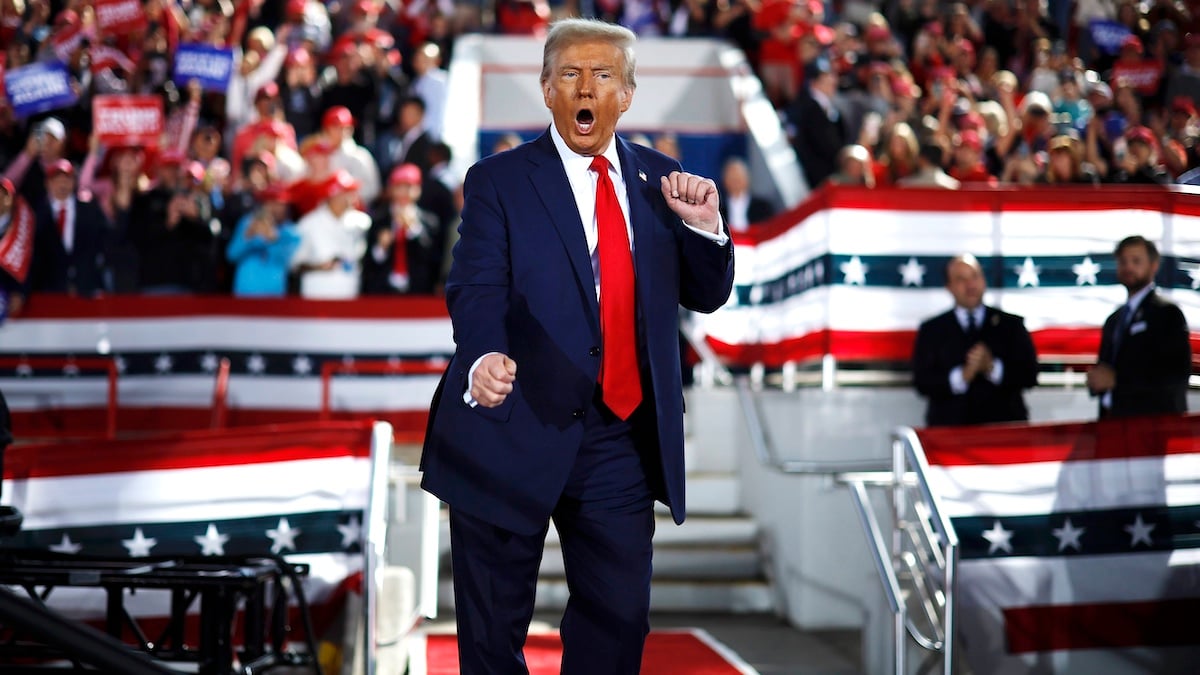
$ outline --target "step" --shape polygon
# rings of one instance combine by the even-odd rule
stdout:
[[[713,582],[709,581],[655,581],[651,588],[651,609],[655,612],[752,613],[774,612],[775,608],[774,593],[766,581]],[[560,611],[565,607],[568,596],[567,582],[560,580],[538,580],[535,609]],[[452,587],[450,579],[443,579],[439,584],[439,606],[452,610],[454,605]]]
[[[761,554],[755,547],[707,548],[701,549],[679,548],[659,548],[655,549],[653,557],[653,579],[656,584],[661,580],[675,581],[680,580],[712,581],[723,580],[753,580],[762,578],[764,565]],[[546,581],[562,579],[565,573],[561,551],[557,548],[546,548],[538,576]]]
[[[736,475],[728,473],[698,473],[686,475],[687,516],[724,515],[738,514],[742,511],[740,478]],[[669,508],[663,504],[656,502],[655,507],[657,513],[669,513]]]

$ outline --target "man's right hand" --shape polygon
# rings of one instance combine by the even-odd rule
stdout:
[[[1097,363],[1094,367],[1089,370],[1087,374],[1087,385],[1090,391],[1095,394],[1102,394],[1110,391],[1115,388],[1116,375],[1114,370],[1110,365],[1103,363]]]
[[[484,356],[475,370],[469,393],[480,406],[491,408],[501,405],[512,391],[518,365],[506,355],[498,353],[494,353]]]

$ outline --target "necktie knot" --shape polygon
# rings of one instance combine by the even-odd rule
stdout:
[[[609,164],[608,160],[602,155],[594,156],[590,166],[590,170],[595,172],[601,176],[607,176],[608,172]]]

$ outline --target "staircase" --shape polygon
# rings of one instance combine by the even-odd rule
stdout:
[[[774,611],[776,603],[775,595],[767,578],[758,524],[742,512],[740,485],[732,452],[717,452],[703,447],[688,436],[686,450],[688,516],[683,525],[675,526],[667,508],[657,503],[651,602],[652,611],[676,612],[753,613]],[[564,608],[568,595],[558,535],[551,523],[539,577],[536,605],[537,610],[557,611]],[[443,516],[441,569],[439,576],[439,606],[453,608],[447,524]]]

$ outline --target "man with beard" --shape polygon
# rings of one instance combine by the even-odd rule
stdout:
[[[560,536],[570,595],[561,623],[563,673],[638,673],[648,630],[654,500],[668,504],[677,523],[684,518],[683,405],[678,340],[678,307],[711,313],[727,301],[733,282],[733,248],[719,215],[719,195],[713,180],[682,172],[677,161],[615,135],[617,121],[630,105],[636,88],[633,32],[595,20],[569,19],[554,23],[546,39],[540,84],[554,123],[538,139],[477,162],[465,178],[463,217],[445,292],[457,348],[434,397],[422,460],[423,487],[448,503],[459,650],[463,674],[528,672],[521,652],[533,613],[537,574],[551,518]]]
[[[1098,363],[1088,373],[1087,382],[1090,391],[1100,397],[1100,418],[1187,412],[1186,396],[1191,368],[1191,354],[1188,324],[1181,310],[1158,293],[1154,281],[1160,262],[1159,252],[1154,243],[1141,236],[1130,236],[1120,241],[1115,251],[1118,281],[1127,289],[1128,301],[1106,319],[1102,334]]]

